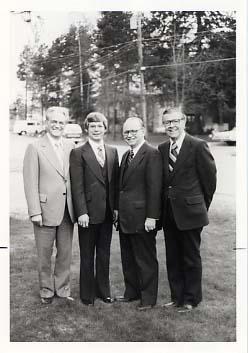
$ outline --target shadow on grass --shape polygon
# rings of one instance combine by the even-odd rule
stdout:
[[[40,342],[45,341],[56,342],[60,341],[69,342],[191,342],[222,342],[235,341],[236,310],[235,305],[235,253],[233,249],[235,244],[235,207],[230,204],[230,200],[223,197],[216,197],[210,212],[211,224],[205,228],[202,237],[203,283],[203,301],[192,313],[180,314],[174,309],[165,309],[161,307],[161,303],[170,300],[165,264],[165,254],[163,233],[159,232],[157,239],[157,247],[160,270],[158,304],[154,309],[148,312],[137,312],[136,307],[139,302],[106,304],[97,300],[93,308],[89,308],[82,305],[79,299],[79,253],[76,226],[73,243],[73,252],[71,270],[71,279],[72,295],[76,301],[68,303],[56,297],[51,305],[42,305],[39,300],[36,252],[31,222],[11,219],[10,226],[11,237],[10,260],[10,295],[11,341],[20,342]],[[113,296],[123,294],[123,279],[121,267],[118,233],[114,232],[112,241],[111,264],[111,287]]]

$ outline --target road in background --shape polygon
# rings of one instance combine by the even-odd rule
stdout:
[[[10,133],[10,159],[9,163],[10,167],[10,194],[10,215],[19,218],[26,218],[28,217],[26,204],[23,187],[22,168],[24,154],[28,144],[36,140],[36,137],[25,136],[21,136]],[[235,146],[228,146],[223,143],[216,143],[210,142],[209,146],[216,162],[218,174],[217,175],[217,186],[216,197],[223,195],[223,197],[227,198],[231,204],[235,207],[235,162],[236,150]],[[116,143],[120,159],[128,147],[122,144]]]

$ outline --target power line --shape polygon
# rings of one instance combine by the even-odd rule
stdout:
[[[232,58],[214,59],[211,60],[199,61],[184,62],[171,64],[160,65],[156,65],[146,66],[143,68],[148,69],[159,68],[168,67],[179,66],[195,64],[208,63],[210,63],[224,61],[236,60],[236,58],[234,57]]]

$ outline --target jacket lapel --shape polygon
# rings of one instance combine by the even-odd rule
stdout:
[[[171,177],[172,179],[177,172],[182,166],[190,155],[190,153],[191,145],[189,136],[186,134],[184,139],[178,156],[177,159],[173,172],[171,173]],[[168,151],[168,157],[169,155],[169,149]]]
[[[123,178],[124,174],[125,166],[127,162],[127,158],[129,153],[129,151],[126,151],[123,156],[122,159],[120,167],[120,183],[121,187],[123,183]]]
[[[90,145],[87,141],[83,147],[82,153],[87,164],[97,178],[104,184],[105,184],[105,182],[102,173],[101,168],[96,158],[95,154]]]
[[[56,153],[47,136],[46,134],[41,140],[41,141],[40,145],[43,153],[52,166],[53,166],[62,177],[64,177],[64,172],[62,168],[61,164],[58,159]]]
[[[112,149],[110,148],[108,147],[110,146],[105,145],[106,160],[107,164],[108,174],[108,178],[109,182],[110,182],[112,175],[112,171],[114,163],[114,153]]]
[[[147,144],[145,141],[143,145],[142,145],[133,159],[125,172],[124,176],[123,177],[123,184],[126,182],[129,177],[135,170],[135,169],[144,157],[144,156],[146,152]]]

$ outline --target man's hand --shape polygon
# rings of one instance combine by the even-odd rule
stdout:
[[[42,216],[40,215],[35,215],[31,217],[31,221],[36,225],[40,227],[42,227],[43,223],[42,220]]]
[[[113,217],[113,221],[114,223],[117,222],[118,218],[118,210],[114,210]]]
[[[156,227],[156,219],[150,218],[146,218],[145,225],[145,230],[148,232],[155,229]]]
[[[88,214],[84,214],[79,217],[78,218],[78,225],[79,225],[85,228],[88,228],[89,224],[89,218]]]

